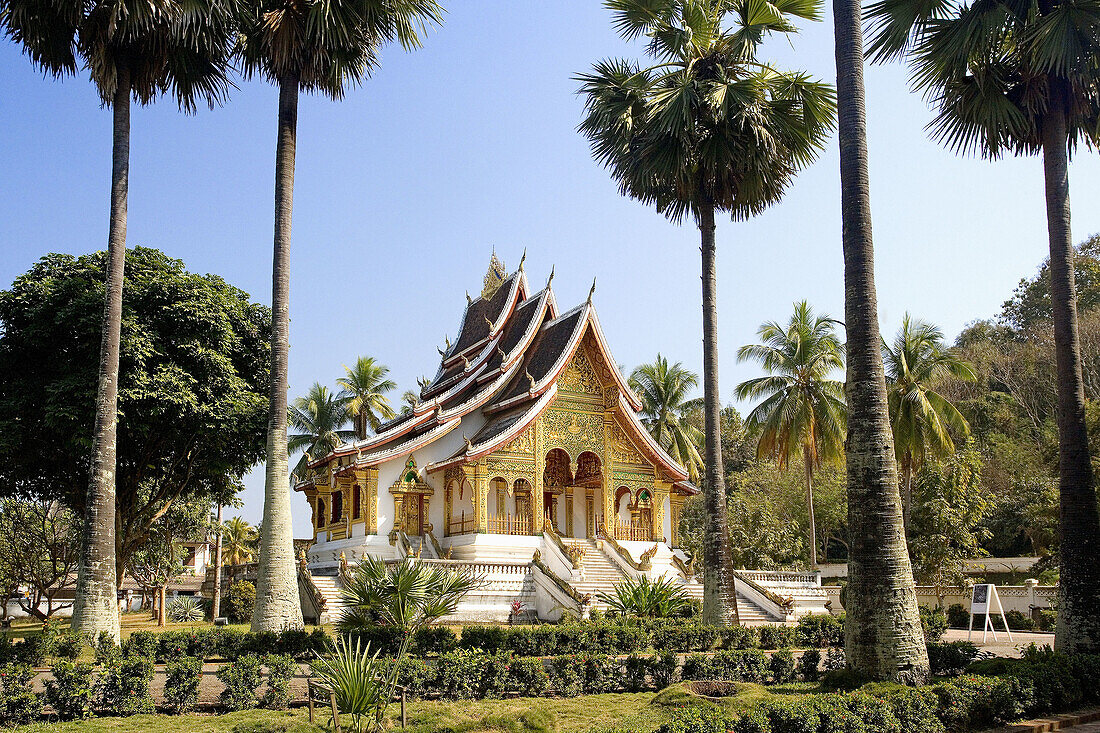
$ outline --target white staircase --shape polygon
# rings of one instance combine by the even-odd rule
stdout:
[[[582,539],[562,538],[563,544],[575,546],[580,546],[586,549],[582,564],[583,570],[583,580],[565,579],[582,597],[587,594],[591,594],[591,608],[605,610],[609,607],[598,599],[598,594],[602,592],[609,594],[613,592],[615,584],[624,580],[625,576],[618,566],[599,549],[594,540]]]
[[[325,600],[325,610],[321,613],[320,624],[334,623],[338,621],[342,610],[346,606],[341,596],[342,585],[338,575],[327,575],[311,574],[312,581]]]

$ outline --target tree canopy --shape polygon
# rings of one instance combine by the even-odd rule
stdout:
[[[125,276],[120,366],[117,471],[117,562],[120,570],[131,553],[148,540],[151,525],[178,500],[203,498],[225,502],[240,488],[240,479],[264,454],[266,389],[268,379],[270,311],[218,276],[189,273],[182,263],[154,249],[138,247],[128,252]],[[88,476],[107,253],[99,252],[79,257],[63,254],[47,254],[0,296],[0,493],[60,501],[82,514]]]

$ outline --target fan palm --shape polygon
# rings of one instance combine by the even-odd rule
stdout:
[[[288,450],[290,455],[303,450],[303,455],[295,466],[294,474],[299,477],[305,477],[310,460],[323,456],[355,436],[355,432],[344,428],[351,418],[346,397],[334,394],[325,386],[314,382],[306,396],[295,399],[288,412],[288,424],[298,432],[288,436]]]
[[[246,10],[242,15],[240,52],[245,77],[261,75],[279,87],[278,124],[275,171],[275,212],[272,311],[272,369],[269,406],[264,515],[257,594],[252,626],[254,631],[277,631],[287,626],[302,627],[302,618],[298,595],[290,503],[286,425],[288,379],[290,242],[299,91],[318,92],[338,101],[349,85],[357,85],[377,67],[380,46],[395,40],[407,49],[418,47],[426,25],[441,22],[442,8],[433,0],[246,0]]]
[[[341,390],[340,396],[346,399],[348,413],[353,416],[356,437],[361,440],[367,437],[368,428],[374,432],[384,421],[396,416],[385,394],[397,388],[395,382],[385,378],[389,371],[388,367],[376,362],[372,357],[358,357],[354,368],[345,367],[346,376],[338,379],[337,383]]]
[[[691,600],[683,586],[665,577],[653,580],[644,575],[636,579],[627,579],[615,584],[613,593],[598,593],[598,600],[608,605],[609,611],[620,615],[647,618],[667,618],[683,615],[691,606]]]
[[[1058,395],[1059,477],[1063,547],[1056,646],[1068,652],[1100,651],[1100,623],[1093,610],[1100,606],[1100,563],[1096,563],[1095,548],[1100,546],[1100,516],[1090,463],[1076,303],[1069,193],[1068,158],[1081,141],[1090,148],[1100,144],[1100,0],[981,0],[970,4],[953,0],[879,0],[868,8],[872,55],[879,61],[908,57],[915,85],[926,93],[938,113],[929,127],[932,136],[959,154],[977,153],[994,160],[1006,153],[1043,156]]]
[[[659,352],[654,363],[637,366],[629,377],[628,386],[642,398],[642,421],[652,436],[676,461],[687,469],[691,480],[698,483],[702,462],[699,450],[703,442],[703,434],[700,430],[684,418],[685,414],[698,407],[698,400],[687,399],[687,395],[698,386],[698,375],[684,368],[680,362],[671,365]]]
[[[104,106],[112,108],[112,166],[106,283],[91,466],[85,515],[85,529],[71,626],[91,639],[106,631],[117,640],[120,632],[116,598],[115,525],[115,483],[117,398],[127,215],[131,99],[144,106],[166,92],[174,97],[182,111],[192,112],[201,98],[213,103],[224,99],[228,87],[226,72],[232,44],[232,4],[230,0],[151,0],[138,6],[122,0],[4,0],[0,5],[0,31],[22,47],[37,67],[59,78],[74,73],[81,67],[88,72]]]
[[[711,624],[737,620],[731,559],[726,528],[725,492],[719,430],[720,408],[718,373],[715,212],[729,213],[736,221],[752,217],[779,201],[798,171],[817,157],[834,123],[835,102],[832,88],[801,73],[782,72],[754,60],[757,46],[770,33],[794,33],[791,17],[818,19],[820,0],[780,0],[774,3],[732,2],[725,0],[607,0],[616,29],[625,40],[648,38],[645,48],[655,65],[646,68],[629,60],[605,60],[594,65],[592,72],[578,77],[585,100],[585,116],[578,129],[589,139],[595,159],[610,170],[622,193],[652,206],[676,224],[690,213],[700,230],[702,263],[706,533],[704,547],[704,619]]]
[[[225,523],[223,528],[222,549],[222,561],[227,565],[239,565],[251,562],[257,536],[256,530],[249,523],[238,516],[232,518]]]
[[[970,364],[960,358],[955,351],[944,346],[942,332],[937,327],[919,320],[912,320],[907,312],[893,344],[883,343],[883,355],[886,372],[889,410],[896,456],[902,474],[901,491],[904,523],[908,531],[911,508],[911,484],[914,471],[919,470],[928,456],[940,458],[953,454],[955,448],[951,431],[965,438],[970,434],[968,423],[956,407],[933,388],[944,379],[950,377],[966,380],[975,380],[975,374]]]
[[[846,416],[842,383],[829,378],[829,374],[843,367],[842,346],[835,332],[833,320],[826,315],[817,316],[805,300],[795,304],[795,310],[786,327],[774,322],[763,323],[757,333],[763,343],[743,346],[738,353],[738,361],[759,361],[767,375],[742,382],[735,391],[739,400],[753,400],[764,398],[746,417],[746,429],[759,434],[757,456],[775,458],[781,470],[786,467],[791,457],[801,453],[804,465],[811,566],[817,566],[817,544],[812,485],[813,472],[825,461],[835,461],[842,455]]]

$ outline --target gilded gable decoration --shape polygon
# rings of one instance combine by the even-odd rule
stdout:
[[[489,267],[483,282],[482,298],[488,300],[492,298],[508,276],[503,263],[499,259],[494,252],[491,258]]]
[[[602,386],[599,378],[582,348],[578,348],[572,360],[558,380],[558,389],[563,391],[588,395],[602,396]]]
[[[581,452],[592,451],[603,457],[603,414],[596,414],[555,409],[551,408],[539,419],[544,422],[546,442],[545,449],[558,447],[567,451],[575,459]]]
[[[611,444],[612,456],[617,463],[640,465],[648,465],[648,461],[643,458],[625,432],[618,423],[614,423],[612,427],[612,440]]]
[[[430,495],[434,493],[434,489],[420,478],[415,459],[411,455],[406,462],[401,474],[398,479],[389,489],[391,494],[421,494]]]

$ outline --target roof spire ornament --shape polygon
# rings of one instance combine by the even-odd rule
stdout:
[[[471,440],[463,432],[462,437],[468,452],[473,450],[473,446]]]
[[[594,277],[587,299],[586,304],[591,306],[592,300],[596,286],[596,278]]]
[[[468,305],[472,304],[472,298],[467,289],[466,293],[465,293]]]
[[[495,294],[507,277],[507,273],[503,262],[496,256],[494,247],[489,266],[483,282],[483,289],[481,297],[486,300],[490,300]]]
[[[526,248],[524,248],[518,268],[519,272],[524,270],[524,264],[526,256]]]
[[[536,385],[536,381],[529,371],[529,369],[525,369],[525,375],[529,383],[529,388],[532,392],[534,390]]]
[[[552,268],[547,280],[546,287],[549,288],[552,281],[554,277],[555,271],[555,265],[552,265]]]

